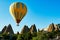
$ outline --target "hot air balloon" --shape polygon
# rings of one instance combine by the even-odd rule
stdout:
[[[11,4],[9,9],[10,11],[10,13],[13,18],[17,24],[18,27],[19,25],[19,24],[23,18],[26,14],[27,13],[27,9],[26,5],[20,2],[15,2]]]

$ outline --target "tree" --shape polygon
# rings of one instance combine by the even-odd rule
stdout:
[[[16,40],[18,36],[17,34],[13,34],[12,36],[12,40]]]
[[[22,36],[22,34],[18,35],[18,36],[17,40],[24,40]]]
[[[38,32],[37,35],[37,40],[48,40],[48,38],[47,33],[43,32]]]
[[[17,40],[31,40],[32,38],[32,36],[30,32],[29,32],[27,33],[26,33],[18,35],[18,36]]]

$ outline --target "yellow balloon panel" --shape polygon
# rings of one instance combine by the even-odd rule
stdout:
[[[23,18],[26,14],[27,10],[26,6],[22,3],[18,2],[14,3],[10,6],[10,12],[16,22],[19,23]]]

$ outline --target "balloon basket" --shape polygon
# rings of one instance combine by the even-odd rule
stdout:
[[[19,24],[16,25],[19,26]]]

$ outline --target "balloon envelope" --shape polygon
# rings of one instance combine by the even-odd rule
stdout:
[[[9,8],[10,12],[10,13],[15,21],[16,21],[16,22],[18,26],[20,22],[26,14],[27,13],[27,9],[26,5],[20,2],[16,2],[10,5],[10,10]]]

